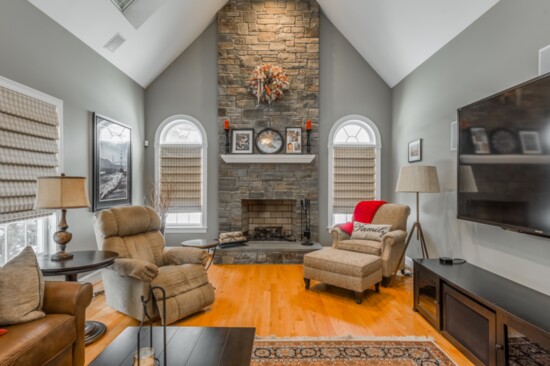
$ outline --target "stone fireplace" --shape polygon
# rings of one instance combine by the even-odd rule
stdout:
[[[312,120],[311,154],[318,154],[319,34],[319,6],[315,0],[231,0],[218,12],[218,138],[220,155],[225,153],[225,136],[222,122],[229,118],[232,128],[252,128],[256,134],[267,127],[277,130],[284,136],[286,127],[305,127],[306,120]],[[289,163],[281,162],[261,163],[255,162],[227,163],[219,156],[219,222],[220,232],[243,230],[252,233],[257,226],[282,227],[283,232],[289,232],[294,239],[300,240],[300,200],[308,198],[311,202],[312,240],[318,241],[318,158],[309,163]],[[282,67],[288,77],[290,85],[283,98],[270,104],[258,104],[256,99],[248,90],[250,76],[255,66],[269,64]],[[285,207],[289,211],[256,211],[270,206]],[[302,144],[305,155],[305,130]],[[261,204],[257,204],[257,200],[266,200]]]
[[[299,218],[296,208],[296,200],[248,200],[242,200],[242,206],[241,210],[242,216],[242,230],[249,240],[265,241],[274,240],[279,240],[294,241],[300,239],[300,227]]]

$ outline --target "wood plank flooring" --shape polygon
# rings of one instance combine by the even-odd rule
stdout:
[[[413,296],[413,277],[399,277],[391,288],[381,287],[381,292],[368,291],[361,305],[355,304],[353,292],[312,281],[310,290],[305,290],[302,276],[303,270],[301,265],[212,265],[209,270],[209,277],[216,290],[216,302],[205,310],[172,325],[191,326],[254,327],[258,336],[294,337],[301,336],[313,337],[354,336],[431,336],[442,349],[459,365],[473,365],[460,352],[436,331],[422,316],[412,310]],[[108,328],[106,335],[97,342],[86,347],[86,364],[88,364],[112,342],[127,326],[138,325],[137,321],[113,310],[106,305],[104,295],[95,297],[87,311],[87,319],[102,321]]]

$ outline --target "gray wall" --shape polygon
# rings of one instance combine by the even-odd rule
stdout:
[[[390,181],[391,123],[391,90],[372,68],[347,40],[323,14],[320,26],[320,97],[319,148],[319,160],[320,234],[321,244],[328,245],[331,241],[327,227],[328,223],[328,139],[330,131],[335,122],[345,116],[354,114],[365,116],[374,122],[379,129],[382,141],[382,150],[381,163],[382,167],[381,186],[381,198],[389,200],[392,190],[388,185]]]
[[[550,240],[506,231],[496,227],[456,220],[456,151],[450,151],[450,122],[456,120],[456,109],[536,76],[538,71],[538,50],[550,43],[550,3],[546,0],[532,0],[528,5],[514,0],[502,0],[490,10],[405,79],[393,89],[392,152],[393,188],[396,182],[400,166],[407,164],[407,143],[417,138],[423,138],[423,160],[420,164],[432,164],[437,166],[442,190],[441,194],[421,194],[421,221],[427,238],[429,251],[432,256],[444,256],[462,257],[475,264],[550,295],[550,286],[547,280],[550,276]],[[394,194],[394,200],[414,206],[414,194]],[[412,242],[408,252],[411,257],[421,256],[417,242]],[[410,225],[414,220],[414,213],[409,220]]]
[[[205,128],[208,136],[208,229],[207,234],[167,234],[168,245],[175,245],[183,240],[193,238],[216,238],[218,234],[218,221],[217,217],[218,199],[217,187],[218,177],[217,125],[217,88],[217,35],[215,21],[207,28],[203,34],[168,67],[145,91],[146,137],[150,142],[150,147],[146,151],[146,166],[145,170],[146,184],[154,178],[154,152],[153,143],[157,127],[168,117],[177,114],[191,115],[200,121]],[[330,245],[330,238],[327,228],[328,222],[327,211],[328,182],[326,178],[328,173],[328,135],[333,124],[342,117],[352,114],[365,115],[378,125],[382,138],[382,162],[389,162],[391,123],[391,90],[325,16],[321,13],[320,33],[320,72],[319,169],[321,178],[319,183],[320,225],[320,239],[323,245]],[[389,199],[391,191],[387,189],[390,178],[390,169],[382,171],[382,198]]]
[[[166,118],[178,114],[188,115],[197,119],[205,128],[208,140],[208,149],[207,156],[208,166],[207,219],[208,231],[204,234],[184,234],[166,233],[166,240],[168,245],[175,245],[185,239],[198,238],[218,238],[218,220],[217,216],[218,198],[217,188],[218,180],[217,101],[217,24],[213,22],[155,81],[148,86],[145,92],[145,134],[150,143],[146,150],[145,169],[145,186],[149,186],[154,180],[154,141],[157,128]]]
[[[86,176],[90,184],[92,164],[91,125],[91,111],[95,111],[132,126],[133,192],[133,203],[142,203],[143,191],[143,175],[144,155],[143,151],[144,127],[144,92],[142,88],[100,56],[28,2],[19,0],[0,1],[0,75],[17,82],[63,100],[64,106],[64,122],[62,134],[63,144],[63,160],[64,172],[68,175]],[[67,220],[74,239],[69,243],[68,250],[96,249],[92,225],[93,214],[87,209],[77,209],[68,211]]]

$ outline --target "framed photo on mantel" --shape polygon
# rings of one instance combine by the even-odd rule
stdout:
[[[131,204],[132,184],[131,141],[131,127],[93,112],[93,171],[92,208],[94,212],[115,206]]]
[[[232,148],[231,152],[234,154],[252,154],[254,146],[254,129],[232,129]]]
[[[287,127],[285,133],[286,131],[286,154],[302,154],[302,127]]]

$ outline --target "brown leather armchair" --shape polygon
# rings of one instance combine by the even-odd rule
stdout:
[[[43,307],[46,317],[26,323],[4,327],[9,331],[0,338],[0,366],[31,365],[84,365],[85,355],[84,335],[85,321],[85,309],[91,302],[93,294],[92,284],[87,283],[46,281]]]

